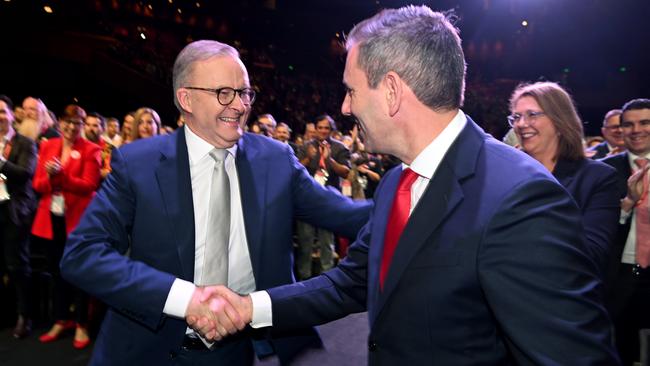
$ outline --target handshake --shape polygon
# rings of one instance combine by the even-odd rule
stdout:
[[[234,334],[244,329],[246,325],[252,321],[252,302],[250,296],[242,296],[221,285],[212,285],[214,286],[197,287],[187,308],[186,315],[187,324],[209,342],[219,341],[229,335]]]

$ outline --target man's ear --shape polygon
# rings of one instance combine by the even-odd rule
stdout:
[[[390,71],[385,75],[383,82],[385,87],[386,93],[386,99],[388,106],[388,110],[390,117],[394,116],[399,110],[401,104],[403,92],[403,82],[397,73]]]
[[[176,97],[179,103],[179,104],[183,110],[189,113],[192,113],[192,105],[189,90],[184,88],[179,88],[176,92]]]

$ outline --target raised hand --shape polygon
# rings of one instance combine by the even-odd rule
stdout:
[[[244,328],[252,319],[252,303],[249,296],[240,296],[224,286],[219,285],[202,288],[200,292],[196,292],[188,308],[186,319],[189,325],[196,331],[209,341],[217,341]],[[200,305],[198,307],[199,311],[190,313],[189,309],[194,302],[195,298]]]

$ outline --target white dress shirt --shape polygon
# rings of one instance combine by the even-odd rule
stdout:
[[[195,283],[202,283],[202,275],[207,231],[210,196],[210,187],[215,162],[208,154],[214,147],[193,133],[186,124],[185,129],[186,142],[188,150],[194,211],[195,233],[195,252],[194,283],[176,278],[171,288],[163,312],[168,315],[181,318],[185,317],[187,307],[195,289]],[[231,198],[231,216],[228,261],[228,287],[234,291],[243,294],[247,294],[255,290],[255,281],[246,236],[239,184],[235,161],[237,144],[228,149],[225,165],[230,182]]]
[[[410,168],[419,175],[411,189],[411,205],[409,215],[411,214],[425,191],[429,183],[449,148],[456,139],[466,125],[467,120],[465,115],[460,109],[457,114],[439,135],[416,156],[411,165],[402,164],[402,169]],[[255,328],[272,325],[272,306],[270,297],[266,291],[258,291],[251,294],[253,309],[253,320],[250,325]]]

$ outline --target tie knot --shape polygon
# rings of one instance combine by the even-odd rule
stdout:
[[[401,174],[398,190],[403,190],[410,191],[411,187],[416,180],[419,176],[419,175],[409,168],[405,168]]]
[[[635,164],[641,169],[642,169],[648,164],[648,160],[644,158],[638,158],[634,160]]]
[[[224,162],[226,157],[227,151],[226,149],[220,149],[214,148],[216,149],[211,150],[209,154],[215,161],[215,162],[219,163]]]

